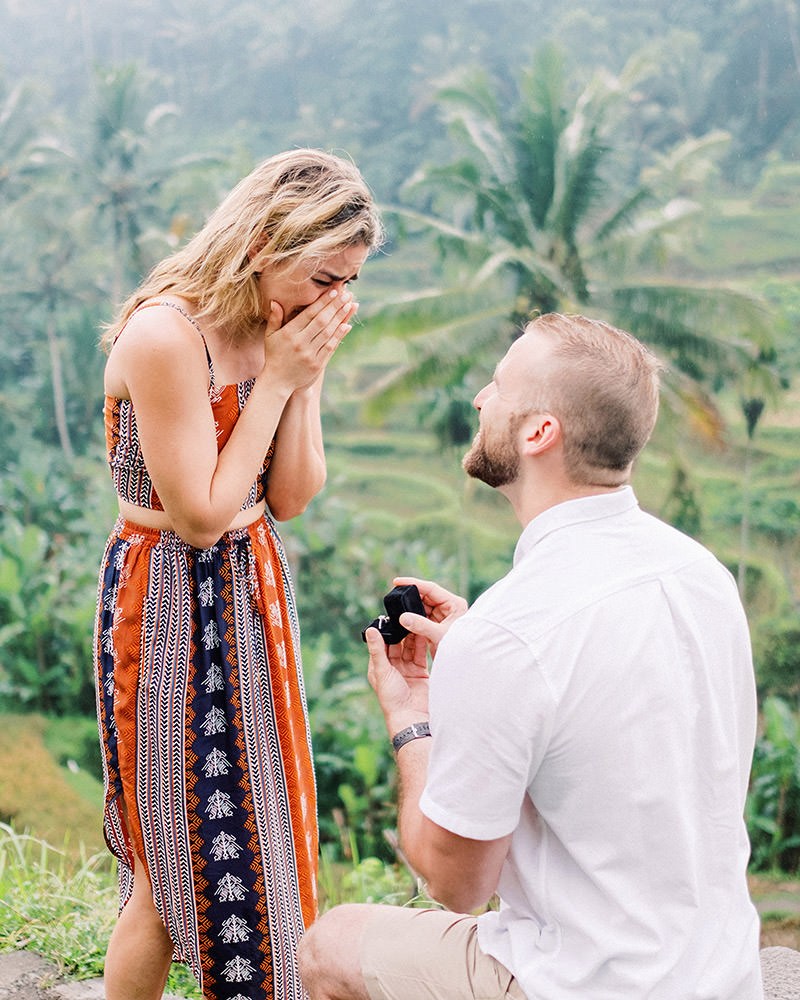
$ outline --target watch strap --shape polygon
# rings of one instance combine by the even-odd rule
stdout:
[[[430,726],[428,722],[415,723],[397,733],[391,740],[393,748],[395,752],[399,751],[406,743],[416,739],[431,736]]]

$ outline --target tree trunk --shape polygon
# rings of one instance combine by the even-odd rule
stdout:
[[[51,375],[54,405],[55,419],[61,446],[67,460],[71,462],[74,457],[74,452],[71,444],[66,414],[65,397],[60,351],[60,346],[52,318],[47,321],[47,334],[51,366]]]

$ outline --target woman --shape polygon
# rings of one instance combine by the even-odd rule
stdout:
[[[294,951],[304,928],[316,917],[316,801],[292,586],[275,522],[299,515],[325,482],[325,464],[320,423],[320,394],[326,364],[349,329],[358,305],[347,288],[382,235],[373,200],[358,171],[347,161],[312,150],[296,150],[268,159],[236,187],[190,243],[155,268],[106,333],[105,420],[109,460],[121,510],[101,568],[95,645],[99,719],[106,783],[105,838],[119,862],[121,913],[109,945],[104,972],[107,1000],[150,999],[162,995],[172,958],[188,963],[208,999],[301,998]]]

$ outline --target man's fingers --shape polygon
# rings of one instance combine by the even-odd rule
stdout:
[[[389,664],[385,642],[378,629],[371,627],[365,631],[365,637],[369,654],[369,661],[367,675],[368,680],[373,689],[378,692],[381,680],[384,676],[384,671]]]
[[[416,635],[421,636],[434,644],[438,643],[445,631],[442,625],[426,617],[409,612],[405,612],[399,616],[399,623],[410,632]]]
[[[458,596],[453,594],[440,585],[432,581],[408,577],[398,577],[393,580],[395,585],[415,584],[417,587],[423,600],[434,606],[446,603],[454,599],[459,600]]]
[[[429,615],[435,613],[439,620],[453,616],[458,617],[466,612],[468,604],[464,598],[452,593],[435,582],[411,577],[396,577],[393,582],[395,586],[413,584],[417,586],[424,604],[430,609]]]
[[[370,661],[370,670],[375,666],[382,666],[388,663],[387,649],[383,637],[377,628],[371,627],[366,630],[365,635]]]
[[[373,626],[366,628],[365,636],[368,649],[371,655],[382,650],[385,652],[385,643],[379,630]]]

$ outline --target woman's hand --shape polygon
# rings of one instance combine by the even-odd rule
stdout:
[[[313,302],[285,324],[283,309],[278,302],[272,300],[265,330],[265,361],[263,374],[281,380],[290,393],[310,388],[323,372],[334,352],[351,328],[351,321],[358,307],[349,291],[333,290]]]
[[[267,480],[267,500],[272,514],[279,522],[300,515],[325,483],[326,467],[320,420],[320,399],[324,370],[339,343],[351,328],[350,322],[358,306],[345,289],[324,294],[283,325],[283,310],[279,303],[272,301],[265,334],[265,368],[258,380],[267,385],[278,385],[279,393],[289,391],[277,428],[274,451]]]

